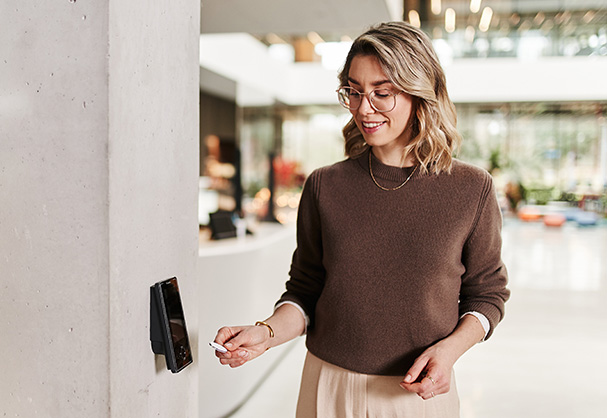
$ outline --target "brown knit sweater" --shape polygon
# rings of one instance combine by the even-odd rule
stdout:
[[[382,191],[373,182],[369,174],[368,157],[367,153],[356,159],[350,159],[314,171],[306,182],[300,203],[297,227],[297,244],[286,289],[279,302],[291,301],[300,305],[310,317],[306,344],[310,352],[329,363],[360,373],[401,376],[408,370],[417,356],[427,347],[451,334],[463,312],[476,311],[486,316],[491,326],[487,338],[504,315],[504,304],[508,297],[506,269],[501,260],[501,217],[492,180],[485,170],[454,160],[451,174],[422,174],[418,169],[405,186],[395,191]],[[385,166],[373,156],[372,168],[376,179],[383,187],[395,187],[404,181],[412,169]]]

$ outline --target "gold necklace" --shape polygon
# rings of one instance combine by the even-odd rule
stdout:
[[[387,188],[380,185],[377,181],[373,173],[372,168],[372,160],[371,151],[369,151],[369,167],[370,175],[373,181],[377,187],[385,191],[394,191],[399,189],[403,187],[411,178],[415,172],[418,166],[417,164],[414,169],[404,182],[397,186],[393,188]]]

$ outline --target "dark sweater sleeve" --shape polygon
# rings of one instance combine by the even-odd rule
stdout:
[[[494,329],[504,316],[505,302],[509,299],[510,291],[506,288],[507,282],[507,272],[501,258],[501,240],[502,218],[492,178],[487,172],[485,178],[477,214],[471,231],[464,245],[462,256],[462,261],[466,269],[462,279],[460,294],[460,314],[472,311],[476,311],[487,317],[491,326],[486,338],[490,337]]]
[[[298,211],[297,226],[297,247],[293,255],[292,262],[289,274],[290,278],[286,284],[286,291],[281,297],[277,304],[287,301],[296,303],[303,308],[310,320],[309,326],[313,328],[316,303],[324,286],[325,276],[325,269],[322,261],[323,253],[320,215],[318,208],[318,198],[320,191],[320,182],[322,169],[313,172],[306,181],[303,189]]]

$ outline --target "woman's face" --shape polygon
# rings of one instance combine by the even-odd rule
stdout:
[[[376,148],[383,153],[391,153],[396,152],[401,156],[403,147],[409,143],[411,136],[409,125],[409,120],[413,111],[413,98],[405,92],[398,94],[401,90],[392,84],[384,73],[376,57],[369,55],[357,55],[352,60],[348,75],[349,86],[363,93],[368,93],[377,88],[387,89],[397,95],[395,108],[388,112],[378,112],[369,104],[368,95],[364,97],[359,107],[350,111],[357,126],[362,133],[365,140],[368,145]]]

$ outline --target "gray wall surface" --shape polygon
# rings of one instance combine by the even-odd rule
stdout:
[[[152,354],[149,341],[149,285],[172,276],[178,276],[193,350],[196,355],[198,318],[196,269],[198,245],[197,205],[198,187],[198,76],[199,1],[190,0],[128,1],[100,1],[68,0],[49,2],[30,0],[3,0],[0,6],[0,242],[0,415],[28,417],[196,417],[198,386],[197,361],[176,376],[166,370],[163,357]]]

